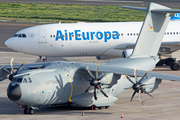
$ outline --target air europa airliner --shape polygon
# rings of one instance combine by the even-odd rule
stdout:
[[[141,28],[143,22],[115,22],[93,23],[83,23],[65,23],[53,24],[41,25],[27,28],[19,31],[12,37],[5,41],[5,45],[13,50],[29,54],[41,56],[59,56],[63,57],[74,56],[96,56],[97,59],[108,59],[120,57],[128,57],[132,52]],[[179,15],[175,14],[170,22],[166,31],[164,34],[164,38],[161,47],[159,51],[159,55],[168,54],[180,49],[180,26],[180,21],[175,20]],[[155,31],[152,26],[149,26],[149,32]],[[168,59],[167,63],[172,61],[172,59]]]

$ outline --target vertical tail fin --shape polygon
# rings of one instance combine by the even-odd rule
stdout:
[[[145,11],[147,12],[146,17],[145,19],[138,38],[132,54],[129,58],[145,57],[157,56],[163,37],[169,21],[170,20],[169,13],[175,12],[180,10],[172,10],[172,9],[165,6],[160,5],[155,3],[149,3],[148,7],[147,8],[129,7],[123,7],[126,8],[138,10]]]

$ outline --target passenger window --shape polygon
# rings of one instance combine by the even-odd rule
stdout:
[[[169,35],[169,32],[167,32],[167,35]]]
[[[175,34],[175,32],[172,33]]]
[[[166,33],[163,34],[166,35]]]
[[[129,32],[127,35],[129,36]]]
[[[49,36],[52,37],[52,35]]]
[[[23,83],[27,83],[26,77],[25,79],[24,77]]]
[[[172,35],[172,32],[169,33]]]
[[[137,34],[138,36],[138,33]]]
[[[123,36],[123,34],[120,35]]]
[[[178,34],[178,32],[175,33]]]

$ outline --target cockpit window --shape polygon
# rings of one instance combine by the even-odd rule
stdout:
[[[21,83],[22,82],[22,78],[17,78],[17,83]]]
[[[25,79],[24,77],[23,83],[27,83],[26,77]]]
[[[28,78],[28,83],[32,83],[31,78]]]
[[[11,82],[13,83],[17,83],[20,84],[22,82],[22,78],[14,77]]]
[[[16,34],[12,37],[17,37],[19,35],[17,34]]]
[[[21,33],[20,35],[19,33],[18,37],[22,37]]]
[[[26,38],[26,34],[15,34],[13,37]]]
[[[24,34],[21,35],[23,36],[21,37],[26,38],[26,35]]]

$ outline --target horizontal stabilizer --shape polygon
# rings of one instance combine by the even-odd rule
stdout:
[[[179,13],[180,11],[179,9],[154,9],[150,11],[153,13]],[[147,8],[142,7],[138,7],[124,6],[120,6],[123,8],[131,9],[140,11],[147,12]]]
[[[136,7],[126,6],[122,6],[120,7],[130,9],[137,10],[145,12],[147,11],[147,8],[141,7]]]

